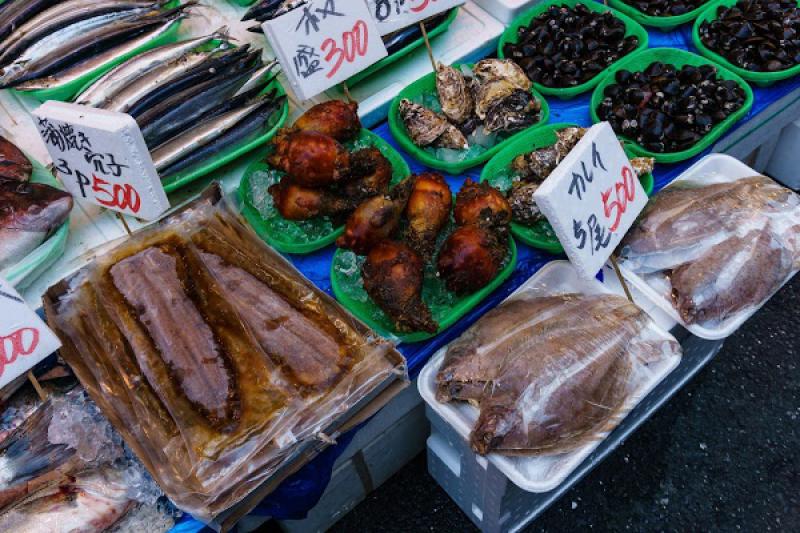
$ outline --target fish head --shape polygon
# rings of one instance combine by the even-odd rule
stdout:
[[[12,230],[49,233],[62,224],[67,218],[73,206],[73,198],[69,193],[47,185],[36,183],[21,183],[10,181],[2,181],[0,185],[0,228]]]

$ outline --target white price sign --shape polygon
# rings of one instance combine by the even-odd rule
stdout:
[[[293,90],[300,99],[307,100],[338,84],[375,63],[387,55],[377,27],[364,2],[359,0],[312,0],[284,15],[263,23],[264,33],[281,63]]]
[[[31,310],[9,282],[0,277],[0,389],[30,369],[58,349],[61,345],[58,339],[35,312]]]
[[[424,20],[453,8],[464,4],[466,0],[365,0],[372,16],[378,24],[380,35],[386,35]]]
[[[134,119],[126,114],[60,102],[48,101],[33,112],[39,132],[47,148],[63,184],[75,197],[86,200],[106,208],[146,220],[153,220],[169,209],[170,205],[140,130]]]
[[[570,260],[581,275],[588,279],[592,279],[607,261],[648,201],[647,196],[617,137],[609,123],[603,122],[592,127],[566,157],[537,190],[534,196],[538,206],[553,227]]]

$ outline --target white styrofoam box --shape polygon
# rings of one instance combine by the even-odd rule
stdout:
[[[783,128],[777,144],[772,153],[771,158],[766,168],[766,173],[783,184],[793,189],[800,189],[800,119]]]
[[[430,406],[426,406],[426,413],[431,424],[431,434],[427,442],[427,456],[429,473],[471,520],[485,533],[514,532],[521,530],[561,497],[593,468],[612,452],[658,409],[662,406],[712,359],[721,349],[723,341],[708,341],[692,335],[679,326],[672,330],[680,339],[684,354],[680,366],[674,371],[636,407],[590,456],[585,459],[565,481],[552,491],[541,493],[527,492],[516,486],[490,461],[474,453],[469,445],[450,423],[443,418]]]
[[[595,440],[569,453],[554,455],[528,456],[508,456],[490,452],[483,460],[488,460],[521,489],[531,492],[547,492],[560,485],[580,463],[595,450],[608,433],[604,433]],[[541,296],[574,292],[588,294],[613,293],[608,287],[596,280],[587,281],[581,278],[568,261],[554,261],[549,263],[522,285],[509,298],[523,291]],[[436,375],[443,361],[447,346],[436,353],[423,369],[419,377],[418,386],[422,397],[430,408],[450,424],[466,442],[479,415],[477,408],[465,402],[440,403],[435,397],[436,385]],[[680,364],[680,355],[665,352],[664,356],[658,363],[649,365],[647,378],[638,383],[625,402],[621,413],[627,413]],[[668,341],[676,340],[653,321],[644,330],[649,339]]]
[[[669,282],[661,276],[652,275],[646,279],[630,270],[622,260],[619,265],[625,279],[648,299],[653,302],[672,318],[696,336],[709,340],[724,339],[731,335],[770,299],[765,299],[760,305],[747,308],[732,315],[717,326],[703,326],[698,324],[686,325],[673,305],[670,293]],[[736,180],[757,175],[756,171],[733,157],[722,154],[710,154],[694,164],[677,178],[671,185],[684,181],[696,181],[710,183]],[[792,277],[788,276],[781,285],[781,287]],[[716,227],[708,230],[715,231]]]
[[[507,26],[516,18],[537,4],[544,0],[475,0],[479,5]]]

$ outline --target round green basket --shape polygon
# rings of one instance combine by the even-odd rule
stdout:
[[[600,13],[610,12],[624,23],[626,28],[625,36],[635,35],[639,40],[639,45],[634,52],[647,48],[649,40],[647,32],[642,26],[631,18],[616,10],[602,4],[588,0],[550,0],[538,5],[515,19],[500,37],[497,54],[499,58],[505,58],[504,49],[506,44],[514,44],[518,42],[518,30],[529,25],[533,19],[539,16],[552,6],[568,6],[572,8],[579,4],[585,5],[589,10]],[[545,95],[553,95],[561,99],[569,99],[590,90],[595,86],[614,63],[586,82],[572,87],[557,88],[545,86],[539,83],[534,83],[535,89]]]
[[[490,284],[476,292],[465,296],[457,296],[447,291],[441,278],[437,276],[433,264],[427,265],[423,284],[422,298],[431,310],[432,315],[439,325],[437,333],[418,332],[400,333],[395,330],[393,322],[369,297],[363,287],[360,268],[365,258],[347,250],[338,249],[334,255],[330,274],[333,292],[338,301],[354,315],[384,337],[394,338],[401,342],[408,343],[419,342],[432,338],[451,326],[502,284],[513,273],[517,260],[517,249],[513,238],[509,236],[509,250],[504,266]],[[443,241],[449,231],[444,230],[438,240]]]
[[[513,174],[510,170],[511,163],[517,156],[553,145],[557,140],[556,131],[576,125],[567,123],[551,124],[525,134],[506,147],[488,162],[481,173],[480,181],[486,181],[496,188],[505,193],[512,187]],[[513,235],[521,241],[535,248],[554,254],[563,253],[563,248],[551,226],[545,219],[532,226],[526,226],[512,221],[511,227]],[[649,173],[639,179],[647,194],[651,196],[654,186],[654,177]],[[626,146],[626,153],[630,159],[635,156]]]
[[[310,253],[333,243],[344,231],[344,225],[337,225],[327,216],[305,221],[291,221],[284,219],[272,204],[267,192],[269,186],[279,181],[283,174],[266,163],[256,162],[246,169],[238,189],[238,195],[242,208],[242,214],[260,237],[274,248],[283,253],[302,254]],[[405,160],[385,141],[377,135],[366,129],[362,129],[359,138],[345,145],[351,150],[373,146],[379,149],[393,166],[392,185],[409,176],[411,172]]]
[[[115,67],[133,57],[153,48],[177,41],[181,20],[176,20],[166,32],[126,54],[121,55],[90,72],[72,81],[46,89],[31,91],[14,91],[21,95],[31,96],[42,103],[48,100],[65,101],[70,101],[86,87]],[[177,1],[169,3],[166,7],[173,7],[178,5]]]
[[[625,69],[632,71],[642,71],[654,62],[661,62],[671,64],[679,68],[685,65],[699,66],[708,64],[716,67],[720,78],[735,81],[743,90],[745,94],[745,100],[743,106],[716,126],[697,143],[692,147],[684,151],[659,153],[649,151],[632,140],[620,135],[620,138],[628,142],[631,150],[635,155],[655,158],[658,163],[675,163],[689,159],[699,154],[722,136],[735,123],[746,115],[752,107],[754,99],[752,90],[745,80],[730,70],[696,54],[673,48],[653,48],[634,53],[614,65],[600,82],[593,92],[590,107],[592,120],[596,123],[602,122],[595,111],[604,98],[604,91],[607,86],[615,83],[615,75],[617,71]]]
[[[474,146],[464,152],[462,157],[452,161],[442,160],[436,157],[433,148],[422,148],[415,145],[409,136],[398,111],[401,99],[407,98],[413,101],[424,95],[436,95],[435,74],[432,72],[402,89],[392,102],[388,114],[388,120],[393,139],[413,158],[426,166],[455,175],[486,162],[510,142],[526,131],[542,126],[548,122],[550,111],[548,103],[542,95],[532,88],[531,92],[541,103],[540,120],[529,128],[511,135],[491,147]],[[438,112],[441,108],[433,106],[433,110]],[[454,68],[460,68],[462,64],[454,64]]]
[[[69,231],[69,218],[62,225],[39,246],[16,263],[7,267],[0,273],[0,277],[4,278],[14,287],[21,290],[30,285],[36,278],[53,265],[58,258],[64,253]],[[33,170],[30,181],[34,183],[40,183],[59,188],[63,188],[56,178],[40,163],[32,158],[28,157],[32,164]]]
[[[800,64],[780,71],[772,72],[760,72],[748,70],[733,64],[728,59],[707,47],[701,40],[699,31],[702,23],[712,21],[717,18],[717,11],[719,7],[730,7],[736,4],[739,0],[718,0],[709,5],[698,17],[693,25],[692,36],[694,45],[702,55],[722,65],[743,78],[754,83],[759,86],[768,86],[782,80],[790,78],[800,74]],[[796,3],[800,7],[800,0]]]
[[[424,45],[424,38],[420,38],[373,64],[364,70],[354,75],[348,79],[348,83],[353,85],[384,68],[395,63],[415,50]],[[428,32],[428,37],[430,41],[447,30],[457,16],[458,12],[458,8],[453,8],[445,20],[438,26]]]
[[[662,31],[666,32],[674,29],[683,24],[690,22],[702,12],[708,6],[705,3],[697,8],[679,16],[655,16],[649,15],[626,3],[622,0],[609,0],[609,4],[616,9],[629,16],[640,24],[657,28]]]

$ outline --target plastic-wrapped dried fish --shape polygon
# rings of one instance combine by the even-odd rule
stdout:
[[[469,145],[466,137],[443,117],[419,104],[404,98],[400,103],[399,110],[400,115],[412,141],[419,147],[432,146],[462,150],[468,149]]]
[[[437,67],[436,78],[436,87],[443,114],[450,120],[458,125],[463,124],[474,114],[474,100],[469,86],[462,72],[452,67],[439,63]]]

